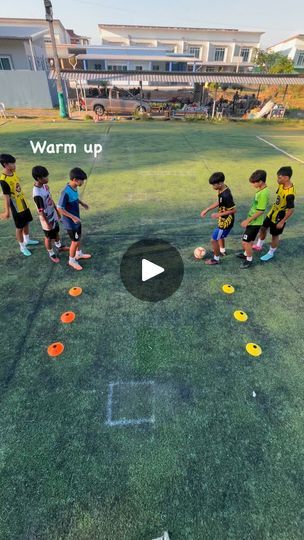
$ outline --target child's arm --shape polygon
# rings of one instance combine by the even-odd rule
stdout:
[[[1,220],[5,220],[10,218],[10,199],[9,195],[5,194],[2,196],[4,197],[4,201],[5,209],[4,213],[1,214],[0,217]]]
[[[79,203],[84,209],[88,210],[89,208],[89,206],[85,203],[79,199]]]
[[[226,210],[222,212],[212,214],[211,217],[213,219],[218,219],[220,217],[224,217],[230,215],[238,213],[236,207],[233,208],[229,210]]]
[[[260,210],[262,211],[257,211],[253,216],[249,217],[241,223],[241,227],[246,228],[251,222],[259,217],[264,214],[264,210]]]
[[[60,207],[59,206],[60,213],[64,216],[70,219],[75,223],[81,223],[81,219],[76,216],[67,212],[64,208]]]
[[[35,195],[33,198],[39,214],[44,224],[43,229],[46,230],[51,230],[52,227],[50,225],[44,211],[44,207],[43,200],[41,196]]]
[[[201,215],[202,218],[206,216],[208,212],[218,207],[218,201],[216,202],[212,205],[203,210],[200,215]]]
[[[285,216],[281,221],[276,224],[276,228],[281,229],[283,228],[289,218],[293,215],[294,211],[294,208],[289,208],[291,209],[287,209],[286,212]]]

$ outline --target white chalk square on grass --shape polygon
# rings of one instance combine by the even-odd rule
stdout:
[[[133,426],[145,424],[155,424],[154,403],[154,381],[117,381],[109,384],[107,410],[107,417],[106,424],[110,426]]]

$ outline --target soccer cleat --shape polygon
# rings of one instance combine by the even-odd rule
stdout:
[[[262,251],[263,248],[259,246],[256,244],[255,243],[252,247],[252,249],[258,252]]]
[[[86,254],[82,253],[74,258],[77,260],[84,259],[89,259],[93,256],[90,254]]]
[[[26,244],[26,246],[31,246],[38,245],[40,242],[38,240],[34,240],[30,239],[29,240]]]
[[[54,263],[59,263],[60,261],[60,260],[55,254],[53,255],[49,255],[50,260]]]
[[[241,269],[247,269],[253,266],[253,261],[248,261],[247,259],[245,260],[244,260],[242,264],[240,266]]]
[[[70,248],[68,246],[62,245],[58,248],[55,248],[60,252],[65,252],[69,251]]]
[[[245,259],[244,260],[246,259],[246,255],[242,252],[241,252],[236,255],[236,256],[241,259]]]
[[[20,248],[21,253],[26,256],[27,256],[27,257],[32,255],[31,251],[28,250],[26,246],[22,248]]]
[[[81,271],[83,269],[81,265],[76,261],[69,261],[69,266],[70,266],[74,269],[78,271]]]
[[[219,265],[220,263],[220,262],[214,259],[209,259],[205,261],[205,264],[209,266],[214,265]]]
[[[259,259],[262,260],[260,261],[266,262],[270,260],[274,257],[274,254],[273,254],[269,252],[267,253]]]

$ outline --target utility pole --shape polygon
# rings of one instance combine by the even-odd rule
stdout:
[[[45,12],[46,20],[48,21],[49,25],[51,40],[53,52],[54,62],[56,74],[58,99],[59,103],[60,117],[64,118],[68,117],[63,90],[62,79],[61,79],[59,59],[58,58],[57,48],[55,39],[53,23],[53,13],[52,4],[50,0],[44,0]]]

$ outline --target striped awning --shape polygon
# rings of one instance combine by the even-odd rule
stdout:
[[[63,80],[72,81],[111,81],[115,82],[124,81],[139,81],[152,83],[154,86],[158,83],[183,83],[193,85],[196,83],[214,83],[239,84],[288,85],[304,85],[304,75],[295,74],[287,75],[274,75],[251,73],[231,73],[208,73],[204,72],[200,73],[184,72],[180,73],[176,72],[150,72],[144,71],[140,72],[132,71],[81,71],[77,70],[73,71],[67,70],[62,70],[61,75]],[[56,73],[52,70],[49,74],[50,79],[56,78]]]

